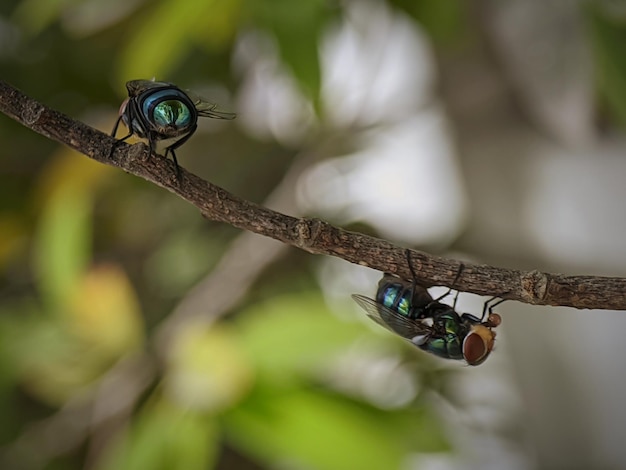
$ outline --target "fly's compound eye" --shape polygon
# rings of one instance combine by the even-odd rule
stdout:
[[[143,115],[157,126],[162,127],[167,127],[171,126],[181,130],[193,124],[193,114],[190,107],[194,105],[183,93],[178,90],[163,90],[153,93],[144,99],[142,106]]]
[[[469,365],[478,365],[486,360],[493,348],[495,339],[495,333],[488,328],[478,324],[465,338],[463,342],[463,354],[464,358]]]
[[[154,121],[157,125],[164,126],[172,125],[178,128],[184,128],[188,126],[191,121],[191,113],[188,107],[180,101],[172,100],[167,100],[159,103],[154,109],[152,117]]]

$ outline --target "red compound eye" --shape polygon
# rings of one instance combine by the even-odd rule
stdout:
[[[469,365],[479,365],[488,357],[494,346],[496,335],[486,323],[473,326],[470,332],[465,338],[463,342],[463,354],[464,358]],[[497,320],[493,321],[497,324],[501,317],[497,316]]]
[[[471,332],[465,337],[463,344],[463,356],[469,365],[477,365],[483,362],[489,354],[490,350],[484,339],[477,332]]]

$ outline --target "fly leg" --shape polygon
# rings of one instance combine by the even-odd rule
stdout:
[[[146,138],[147,138],[149,146],[149,150],[150,156],[155,153],[156,153],[156,147],[157,137],[153,134],[149,133],[151,134],[148,134]]]
[[[417,285],[417,276],[411,261],[410,250],[407,248],[405,252],[406,256],[408,265],[412,276],[411,299],[414,299],[414,295]],[[464,268],[464,264],[461,263],[451,287],[447,290],[444,294],[428,303],[427,308],[432,305],[438,302],[449,295],[459,278]],[[454,301],[455,306],[458,298],[459,293],[457,291]]]
[[[497,326],[501,320],[498,314],[493,312],[494,308],[507,300],[508,299],[500,299],[495,296],[485,301],[483,309],[481,319],[481,323],[493,323],[493,326]],[[492,301],[499,299],[496,303]]]
[[[413,300],[417,283],[417,277],[415,272],[411,261],[410,250],[406,249],[405,253],[407,260],[408,266],[412,276],[411,298],[411,300]]]
[[[189,134],[179,141],[167,148],[163,157],[167,158],[168,153],[171,153],[175,169],[176,179],[178,181],[180,181],[180,169],[174,150],[176,148],[189,138]],[[151,133],[146,136],[149,146],[150,155],[156,153],[156,144],[158,139],[157,135]]]
[[[121,121],[123,117],[121,114],[116,121],[113,129],[110,135],[113,137],[115,137],[118,128]],[[132,135],[132,133],[131,131],[128,135],[121,139],[120,140],[122,141],[126,139]]]
[[[176,175],[176,179],[180,182],[181,173],[180,172],[180,167],[177,160],[174,150],[183,145],[195,132],[197,128],[197,125],[194,125],[188,134],[187,134],[179,140],[174,143],[166,149],[165,156],[169,153],[172,155],[173,163],[174,161]]]
[[[457,282],[464,268],[464,264],[460,262],[459,268],[451,286],[446,292],[436,299],[433,300],[433,303],[441,300],[449,295],[453,289]],[[453,309],[455,308],[456,304],[459,294],[458,290],[457,293],[455,297],[453,305]]]
[[[124,142],[126,140],[131,136],[132,136],[133,132],[129,130],[129,133],[121,139],[117,139],[113,144],[110,150],[109,156],[111,156],[113,152],[117,146],[120,142]],[[121,114],[116,121],[113,129],[111,133],[111,136],[115,138],[116,133],[122,118]]]

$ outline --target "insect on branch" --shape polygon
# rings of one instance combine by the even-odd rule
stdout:
[[[202,215],[208,219],[226,223],[294,246],[314,254],[330,255],[384,272],[393,273],[405,279],[413,279],[406,261],[406,249],[387,241],[363,234],[344,230],[318,219],[294,218],[242,199],[182,168],[178,179],[172,161],[150,152],[148,146],[141,144],[131,145],[117,141],[109,135],[47,107],[22,93],[4,81],[0,81],[0,111],[30,129],[46,137],[61,143],[99,162],[120,168],[127,172],[145,179],[176,194],[199,209]],[[461,262],[413,250],[410,254],[417,281],[424,286],[440,285],[475,294],[493,296],[538,305],[558,305],[578,308],[626,310],[626,278],[587,276],[570,276],[532,271],[528,272],[463,262],[462,274],[455,280]]]

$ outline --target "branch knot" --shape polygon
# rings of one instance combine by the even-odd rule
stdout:
[[[25,123],[30,126],[34,126],[37,122],[45,109],[42,105],[34,102],[30,102],[23,110],[22,117]]]
[[[296,222],[293,230],[295,234],[295,246],[305,250],[311,252],[310,247],[314,245],[317,237],[321,231],[323,222],[318,219],[299,218]]]
[[[547,275],[537,270],[522,273],[521,278],[521,297],[530,304],[540,304],[544,301],[547,291],[549,280]]]

